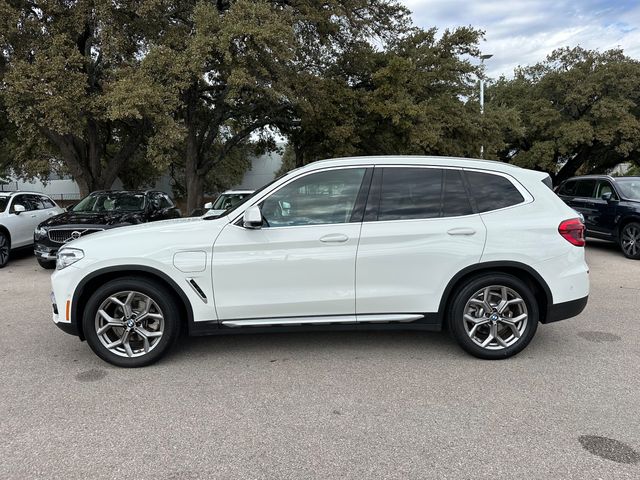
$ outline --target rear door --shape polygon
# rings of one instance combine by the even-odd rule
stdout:
[[[479,215],[473,211],[461,170],[418,166],[384,166],[376,167],[361,232],[356,263],[356,309],[359,321],[369,321],[372,314],[422,314],[438,311],[441,294],[447,284],[456,273],[480,260],[486,236],[486,229]]]
[[[593,230],[593,218],[597,211],[593,202],[595,193],[596,183],[596,179],[579,179],[575,181],[575,185],[571,193],[565,200],[567,204],[584,216],[587,230]]]

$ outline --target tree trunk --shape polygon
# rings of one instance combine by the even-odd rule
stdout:
[[[192,211],[203,206],[204,190],[204,175],[200,175],[198,148],[197,139],[194,131],[191,128],[187,138],[185,170],[187,199],[187,208],[186,215],[190,215]]]
[[[586,160],[586,156],[581,152],[580,152],[566,162],[557,174],[553,178],[553,184],[557,186],[558,185],[567,179],[573,176]]]

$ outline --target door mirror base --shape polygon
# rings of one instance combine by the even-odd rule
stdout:
[[[610,203],[615,201],[617,200],[613,197],[613,193],[611,192],[607,192],[601,195],[601,199],[606,201]]]
[[[243,227],[249,229],[258,229],[262,228],[263,222],[261,211],[259,206],[254,205],[245,210],[243,216]]]

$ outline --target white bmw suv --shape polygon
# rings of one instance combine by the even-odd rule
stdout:
[[[106,231],[73,241],[59,251],[56,271],[52,277],[53,320],[61,329],[85,339],[98,357],[122,367],[144,366],[157,360],[171,347],[182,326],[192,335],[313,329],[439,330],[446,328],[467,352],[484,359],[508,358],[522,350],[532,339],[539,325],[578,315],[586,306],[589,290],[588,268],[584,256],[584,226],[574,211],[552,192],[548,175],[497,162],[441,157],[363,157],[315,162],[277,179],[219,217],[178,219]]]

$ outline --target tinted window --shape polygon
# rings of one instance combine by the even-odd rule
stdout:
[[[581,180],[578,181],[573,195],[579,197],[593,197],[596,181],[594,180]]]
[[[441,169],[423,168],[384,168],[383,173],[379,207],[378,220],[397,220],[435,218],[440,216],[443,172]]]
[[[443,198],[442,215],[445,217],[468,215],[473,213],[467,193],[463,183],[462,172],[458,170],[445,170],[444,194]]]
[[[574,193],[577,182],[575,181],[566,181],[560,188],[558,192],[561,195],[572,196]]]
[[[8,203],[8,197],[0,196],[0,212],[2,212],[5,210]]]
[[[269,227],[349,223],[352,213],[365,172],[365,168],[349,168],[313,173],[293,181],[278,190],[264,200],[261,207],[263,216]]]
[[[73,212],[94,212],[117,211],[140,211],[145,209],[145,195],[141,193],[117,192],[105,192],[90,195],[86,197],[73,208]]]
[[[480,213],[516,205],[524,201],[523,197],[511,181],[504,177],[498,175],[471,171],[465,173],[468,179]]]

